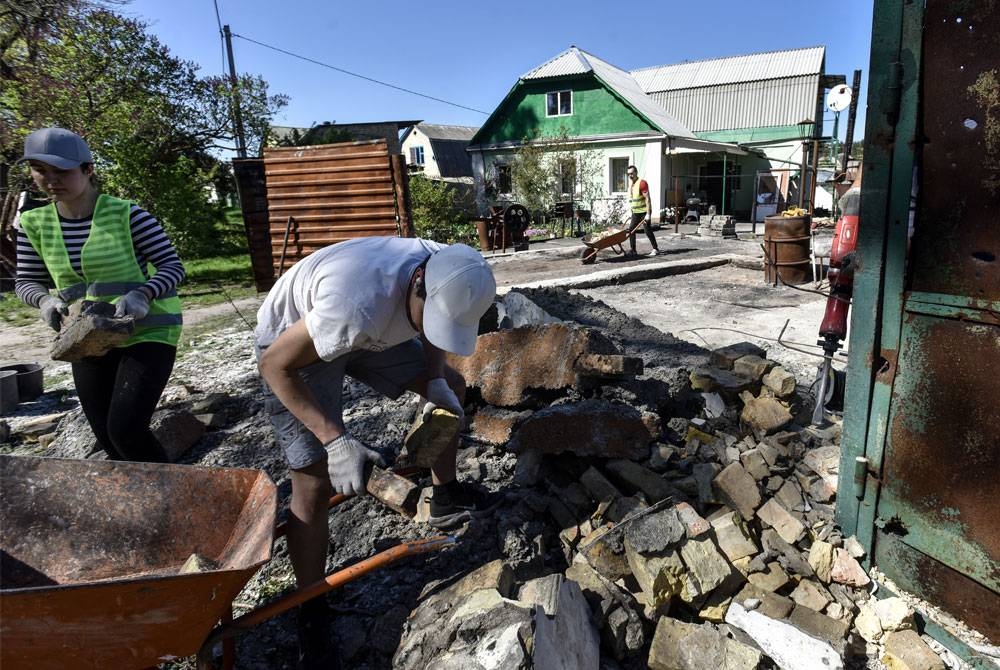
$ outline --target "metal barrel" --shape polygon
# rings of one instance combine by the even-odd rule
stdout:
[[[811,219],[809,215],[793,217],[776,216],[766,216],[764,237],[765,261],[765,282],[774,285],[779,283],[792,284],[803,284],[810,280],[811,275],[810,258],[810,231]]]

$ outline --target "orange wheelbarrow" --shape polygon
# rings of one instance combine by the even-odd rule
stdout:
[[[223,641],[223,665],[233,667],[234,643],[229,639],[261,622],[404,556],[437,550],[455,543],[453,536],[403,543],[232,620],[232,602],[255,572],[270,559],[275,534],[276,488],[265,472],[248,469],[0,456],[0,659],[3,670],[58,668],[145,668],[198,653],[199,668],[212,668],[212,647]],[[346,499],[335,495],[330,505]]]
[[[625,254],[623,244],[634,230],[626,227],[611,227],[602,231],[597,231],[586,235],[580,239],[585,246],[580,258],[583,264],[591,264],[596,262],[598,250],[609,248],[617,254],[621,255]]]

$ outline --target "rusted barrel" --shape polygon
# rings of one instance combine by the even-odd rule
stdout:
[[[803,284],[811,279],[810,257],[810,231],[811,219],[809,215],[794,217],[776,216],[765,217],[764,247],[765,251],[765,281],[776,286],[780,279],[783,284]]]

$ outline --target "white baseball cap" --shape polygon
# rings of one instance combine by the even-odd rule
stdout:
[[[441,248],[429,258],[425,271],[426,295],[423,314],[423,333],[432,344],[442,350],[466,356],[474,353],[480,318],[495,301],[496,283],[490,268],[480,253],[465,244],[455,244]]]
[[[86,142],[78,135],[68,130],[57,127],[48,127],[34,131],[26,137],[24,147],[24,154],[18,163],[29,160],[36,160],[61,169],[71,169],[85,163],[93,163],[94,159]]]

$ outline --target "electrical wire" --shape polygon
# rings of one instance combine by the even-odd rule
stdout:
[[[217,0],[213,0],[213,3],[219,32],[221,53],[222,65],[222,72],[227,72],[227,63],[225,41],[224,32]]]
[[[268,44],[259,41],[237,33],[232,33],[233,36],[274,51],[342,73],[380,85],[431,100],[488,116],[488,112],[463,105],[382,81],[341,68]]]

